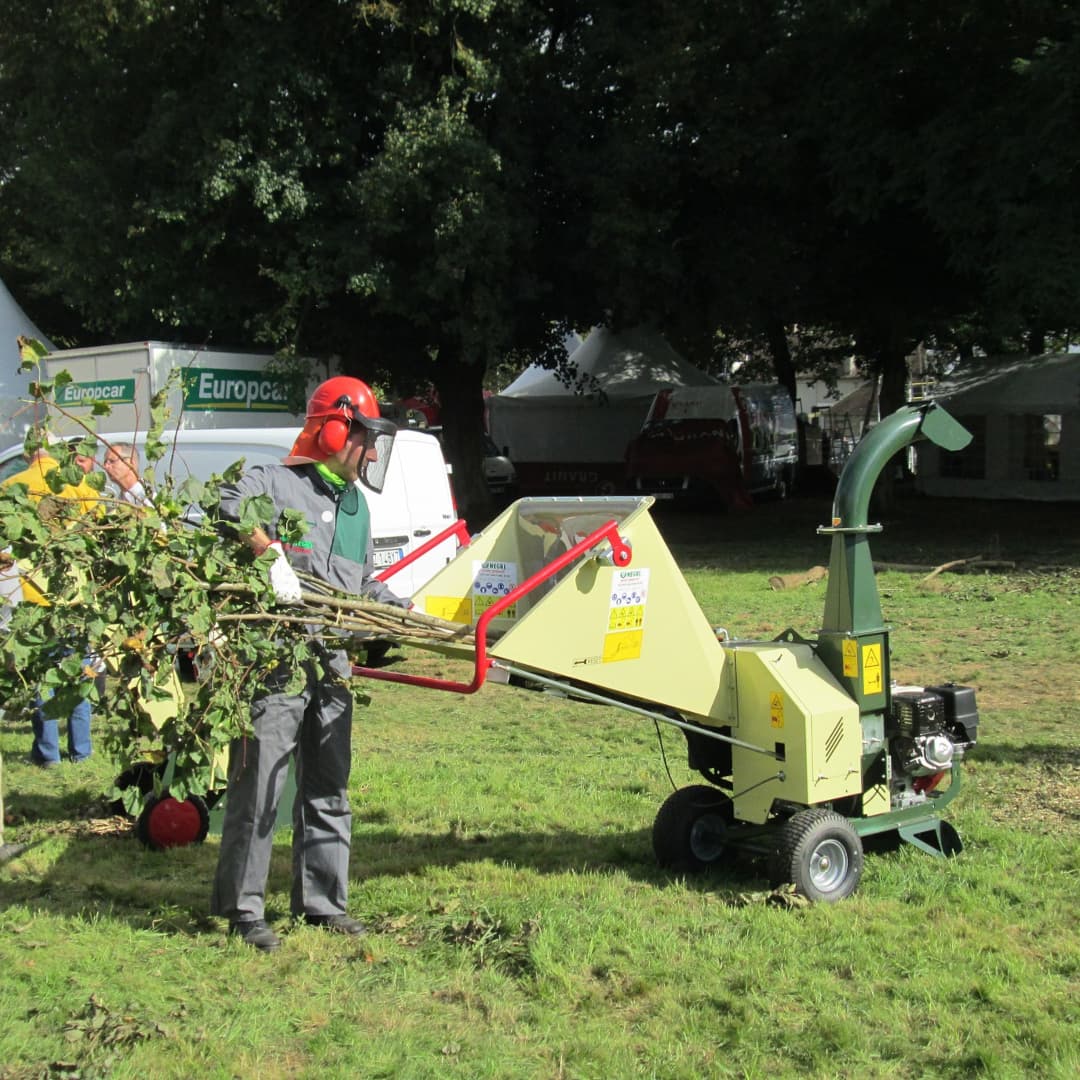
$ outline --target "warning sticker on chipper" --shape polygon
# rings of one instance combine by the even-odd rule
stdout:
[[[495,603],[510,593],[518,585],[517,564],[512,562],[490,561],[474,561],[473,570],[472,605],[476,619]],[[511,619],[516,617],[516,605],[512,605],[504,611],[497,617]]]
[[[773,728],[780,729],[784,727],[784,703],[782,694],[773,692],[770,696],[770,723]]]
[[[439,596],[426,596],[424,603],[424,609],[427,614],[445,620],[465,624],[472,623],[472,606],[469,597]]]
[[[855,678],[858,674],[857,645],[855,639],[845,639],[842,643],[843,676],[851,678]]]
[[[607,629],[602,652],[603,662],[615,662],[640,658],[643,638],[643,625],[648,592],[649,572],[648,568],[615,570],[612,577]]]
[[[883,684],[882,647],[880,643],[862,646],[863,682],[863,694],[868,695],[882,693]]]
[[[609,612],[608,631],[641,630],[643,623],[648,590],[649,572],[647,568],[628,570],[616,570],[613,574]]]

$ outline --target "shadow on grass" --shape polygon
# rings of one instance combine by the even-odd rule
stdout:
[[[1080,568],[1080,503],[938,499],[902,491],[886,514],[871,507],[871,522],[882,524],[883,532],[872,537],[871,547],[875,560],[935,566],[949,560],[981,553],[984,557],[1014,561],[1018,571],[1044,565]],[[801,570],[827,560],[831,545],[827,537],[817,535],[817,528],[831,520],[831,498],[815,493],[781,502],[761,502],[745,510],[724,515],[659,504],[651,511],[661,533],[681,567],[701,566],[746,571],[768,569],[772,572]]]
[[[132,834],[86,834],[74,822],[12,847],[11,856],[0,868],[0,903],[59,918],[120,919],[135,929],[190,936],[212,933],[221,925],[209,915],[209,895],[219,849],[215,841],[159,852],[146,850]],[[561,830],[468,835],[407,832],[389,828],[372,829],[361,825],[353,837],[350,877],[356,882],[378,878],[413,877],[433,869],[447,869],[482,862],[532,870],[542,875],[581,874],[624,876],[662,889],[673,886],[713,894],[718,901],[736,904],[747,891],[767,887],[750,860],[735,860],[699,876],[684,876],[661,870],[653,859],[649,829],[599,834]],[[288,895],[291,878],[291,844],[286,832],[275,840],[267,894]],[[269,904],[266,917],[272,921],[288,918],[288,912]],[[54,856],[48,846],[59,839],[65,846]]]
[[[1040,744],[980,743],[965,754],[973,762],[1004,765],[1019,765],[1044,768],[1049,770],[1080,767],[1080,747],[1059,746]]]

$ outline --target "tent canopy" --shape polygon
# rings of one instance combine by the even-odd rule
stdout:
[[[574,383],[569,386],[559,379],[555,371],[533,364],[500,393],[499,397],[566,397],[599,392],[608,397],[628,397],[651,396],[664,387],[710,385],[717,381],[683,359],[659,333],[642,328],[626,331],[618,335],[598,326],[568,358],[576,371]]]
[[[974,364],[957,373],[939,389],[937,396],[954,415],[959,413],[994,414],[1074,411],[1080,407],[1080,354],[1066,353],[1033,357],[1027,356],[1004,362]]]
[[[29,393],[29,377],[20,372],[20,355],[17,339],[20,335],[35,338],[51,351],[54,347],[24,312],[4,284],[0,280],[0,449],[22,439],[25,425],[16,414],[26,409],[25,401]]]
[[[918,485],[927,494],[967,498],[1022,499],[1060,501],[1080,499],[1080,354],[1068,353],[968,365],[935,394],[953,416],[968,427],[974,437],[970,445],[955,454],[944,454],[931,444],[918,443]]]
[[[534,365],[489,402],[490,430],[497,445],[507,446],[518,470],[523,492],[557,489],[562,494],[611,490],[623,481],[626,446],[639,432],[657,391],[671,387],[715,385],[717,381],[684,360],[660,335],[642,328],[617,335],[605,328],[594,328],[569,359],[577,373],[573,385],[568,386],[552,371]]]

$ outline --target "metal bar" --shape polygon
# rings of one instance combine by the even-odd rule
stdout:
[[[492,666],[510,673],[594,702],[611,706],[663,723],[754,752],[763,754],[776,760],[782,760],[774,750],[768,750],[747,742],[725,735],[716,731],[680,720],[591,691],[498,661],[493,661]]]
[[[940,821],[939,812],[953,800],[960,790],[962,775],[959,762],[955,762],[951,771],[950,786],[940,791],[930,791],[925,802],[910,805],[898,810],[891,810],[879,815],[852,819],[853,826],[859,835],[870,835],[910,825],[931,824],[936,821]]]
[[[485,610],[476,623],[475,632],[475,659],[474,678],[468,683],[405,674],[353,665],[352,675],[379,680],[467,694],[475,693],[484,683],[487,672],[494,662],[487,658],[487,628],[491,621],[518,600],[569,565],[586,552],[605,541],[610,545],[612,562],[620,568],[630,564],[632,556],[631,547],[618,535],[618,522],[613,519],[590,534],[567,551],[539,570]]]
[[[456,535],[458,539],[460,547],[467,547],[470,541],[467,524],[464,519],[458,519],[455,523],[445,529],[419,547],[390,566],[385,568],[373,577],[382,583],[405,567],[411,564],[437,547],[447,539]]]

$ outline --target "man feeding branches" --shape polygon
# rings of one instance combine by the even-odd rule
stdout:
[[[250,706],[254,740],[239,738],[231,746],[226,810],[211,910],[229,919],[231,932],[259,950],[274,951],[281,942],[264,920],[264,897],[276,815],[290,755],[296,760],[297,795],[293,810],[293,874],[291,907],[294,917],[341,934],[362,934],[365,927],[346,913],[351,817],[347,794],[351,757],[352,694],[345,680],[352,670],[345,651],[314,638],[309,656],[293,662],[281,661]],[[392,448],[395,426],[381,418],[369,386],[357,379],[340,375],[319,385],[308,402],[305,427],[283,464],[256,466],[220,491],[219,516],[235,523],[257,555],[270,558],[269,581],[279,603],[300,601],[303,592],[294,567],[342,591],[406,608],[410,605],[371,577],[373,563],[368,508],[356,481],[381,492]],[[307,524],[302,537],[294,540],[278,522],[298,512]]]
[[[45,686],[51,715],[66,715],[82,700],[99,701],[94,683],[60,671],[43,643],[75,641],[104,659],[111,677],[100,724],[100,747],[116,764],[121,779],[111,795],[136,814],[167,794],[179,802],[222,789],[225,758],[232,760],[225,831],[212,908],[229,919],[232,931],[257,948],[274,949],[278,941],[263,920],[263,895],[276,808],[290,755],[296,758],[299,794],[294,808],[295,915],[345,934],[363,929],[344,912],[350,821],[346,792],[352,704],[345,647],[353,635],[456,636],[461,629],[421,615],[370,577],[371,563],[367,507],[356,481],[378,491],[386,472],[394,429],[379,418],[368,386],[349,377],[322,384],[311,398],[306,425],[286,463],[244,471],[241,460],[205,483],[190,477],[178,485],[166,477],[141,505],[101,492],[94,513],[63,513],[71,500],[48,500],[54,512],[44,516],[24,485],[0,487],[0,550],[10,547],[13,559],[32,559],[35,580],[49,604],[19,604],[0,636],[0,690],[7,700]],[[144,452],[150,465],[165,458],[166,391],[154,399]],[[179,686],[174,663],[179,650],[212,657],[193,684]],[[54,496],[75,467],[70,445],[57,443],[58,467],[46,480]],[[66,376],[34,384],[41,404],[73,421],[52,399]],[[108,442],[93,434],[93,420],[83,421],[88,441]],[[223,543],[222,530],[247,542]],[[201,515],[185,513],[195,503]]]

